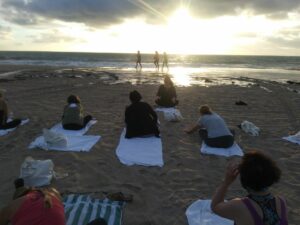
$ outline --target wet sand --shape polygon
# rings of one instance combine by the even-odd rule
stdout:
[[[62,192],[81,192],[96,193],[119,191],[134,195],[134,202],[125,205],[123,225],[180,225],[187,224],[185,210],[190,204],[199,199],[210,199],[216,187],[222,179],[228,159],[221,157],[201,155],[199,150],[200,144],[197,134],[188,135],[183,132],[184,128],[198,119],[197,107],[203,104],[208,104],[218,113],[224,117],[228,125],[235,128],[237,141],[245,152],[255,149],[260,149],[277,161],[283,172],[281,181],[272,188],[273,192],[286,198],[289,209],[289,222],[293,225],[299,224],[300,204],[300,155],[299,146],[280,139],[291,131],[300,130],[300,95],[294,91],[299,87],[295,84],[280,84],[273,82],[264,82],[245,79],[254,84],[242,86],[232,84],[224,85],[177,87],[177,92],[180,102],[178,107],[185,119],[178,123],[165,122],[160,113],[162,143],[163,147],[164,167],[126,166],[120,163],[115,153],[124,124],[124,108],[129,104],[128,92],[135,89],[141,92],[144,100],[152,105],[160,81],[155,84],[142,83],[135,86],[127,82],[111,85],[110,83],[119,80],[115,76],[105,72],[83,76],[75,71],[68,70],[65,76],[51,70],[53,75],[48,74],[48,69],[42,68],[42,72],[27,71],[0,81],[0,89],[4,91],[10,108],[17,117],[30,117],[30,123],[5,136],[0,138],[0,164],[1,174],[0,201],[1,207],[10,200],[13,193],[13,181],[19,174],[20,166],[27,155],[37,159],[52,159],[58,174],[68,174],[67,177],[54,181],[54,185]],[[85,111],[98,119],[98,123],[89,130],[89,135],[101,135],[102,139],[87,153],[81,153],[35,150],[26,149],[31,141],[41,134],[43,128],[49,128],[60,120],[67,96],[72,93],[80,96]],[[254,137],[244,133],[235,126],[245,120],[250,121],[262,129],[260,136]],[[227,198],[246,195],[237,180],[228,193]],[[5,72],[14,71],[15,68],[0,66],[0,71]],[[233,103],[239,100],[246,102],[249,106],[237,106]],[[160,79],[161,75],[149,74],[150,78],[154,80]]]

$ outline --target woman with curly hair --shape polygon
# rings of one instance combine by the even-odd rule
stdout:
[[[257,151],[253,151],[245,154],[240,165],[234,165],[232,164],[228,166],[225,178],[221,184],[217,189],[212,199],[211,210],[220,216],[234,221],[236,225],[288,225],[287,216],[287,208],[285,200],[282,197],[271,194],[270,187],[280,179],[281,171],[273,160],[265,155]],[[237,198],[224,202],[225,195],[229,187],[239,174],[240,176],[240,181],[242,186],[248,193],[247,197]]]

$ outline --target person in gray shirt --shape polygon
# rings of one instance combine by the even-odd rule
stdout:
[[[199,132],[200,136],[207,145],[211,147],[222,148],[228,148],[232,146],[234,142],[234,137],[232,133],[227,126],[223,118],[216,113],[212,111],[210,107],[206,105],[204,105],[200,107],[200,114],[201,116],[197,123],[193,126],[184,130],[187,133],[192,133],[200,128]]]

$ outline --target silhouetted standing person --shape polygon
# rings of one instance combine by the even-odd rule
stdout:
[[[156,50],[154,57],[154,64],[157,70],[159,70],[159,55],[157,51]]]
[[[142,68],[141,59],[141,55],[139,50],[137,53],[136,66],[135,67],[137,70],[139,64],[140,68],[141,70]]]
[[[165,51],[163,54],[163,60],[162,71],[162,73],[165,65],[167,68],[167,72],[169,70],[168,63],[168,56]]]

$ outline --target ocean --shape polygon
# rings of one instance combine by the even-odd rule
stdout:
[[[189,78],[205,77],[206,78],[233,77],[245,77],[270,80],[283,82],[290,80],[300,82],[300,57],[293,56],[289,57],[285,56],[261,56],[215,55],[168,55],[169,61],[169,69],[168,73],[175,77],[182,76]],[[136,54],[106,53],[81,53],[59,52],[26,52],[0,51],[0,65],[38,65],[80,68],[86,68],[116,70],[135,71]],[[153,54],[145,54],[141,53],[142,59],[143,71],[155,72],[153,61]]]

